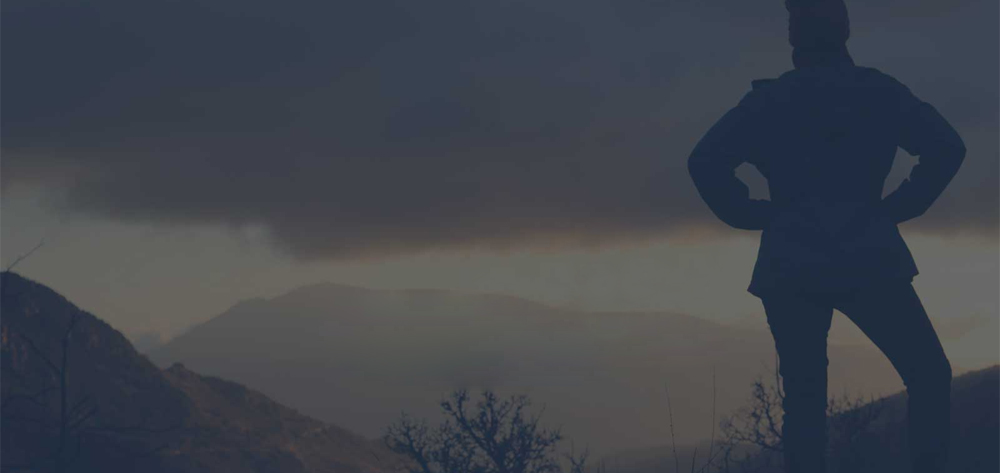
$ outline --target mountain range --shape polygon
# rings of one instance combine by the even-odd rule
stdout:
[[[672,402],[676,437],[687,444],[708,437],[712,424],[714,378],[717,412],[726,412],[745,404],[755,378],[771,376],[776,358],[770,332],[724,325],[681,314],[665,312],[595,312],[556,307],[511,296],[432,290],[379,290],[336,284],[317,284],[296,289],[278,297],[246,300],[151,351],[150,358],[163,367],[178,361],[199,372],[225,377],[252,387],[311,416],[339,424],[367,436],[376,436],[403,411],[418,417],[434,418],[440,399],[455,388],[492,389],[500,393],[525,394],[544,408],[545,420],[560,427],[579,446],[605,453],[622,449],[659,446],[668,439],[667,398]],[[879,396],[902,390],[902,383],[889,362],[873,345],[829,345],[831,392]]]
[[[421,290],[379,291],[340,285],[313,285],[276,298],[248,300],[165,345],[154,357],[166,357],[172,348],[188,354],[182,363],[171,361],[162,370],[137,351],[120,332],[43,285],[6,271],[0,280],[0,355],[3,426],[0,459],[1,471],[56,471],[61,460],[72,466],[65,471],[383,473],[397,470],[407,462],[373,438],[403,411],[433,418],[441,398],[452,387],[483,388],[528,394],[542,409],[545,425],[559,425],[576,448],[592,447],[592,471],[607,473],[651,473],[672,470],[674,448],[665,446],[671,428],[677,430],[677,460],[686,471],[697,452],[707,452],[713,417],[706,407],[724,414],[748,402],[750,383],[767,375],[766,360],[773,354],[767,332],[723,326],[681,314],[586,312],[548,306],[508,296]],[[899,392],[878,364],[880,354],[864,347],[832,345],[831,378],[842,389],[874,394],[882,387],[884,411],[850,447],[854,461],[846,472],[905,471],[905,392]],[[1000,442],[1000,365],[957,375],[953,384],[952,471],[974,473],[1000,471],[994,447]],[[187,368],[191,361],[247,378],[252,387]],[[345,419],[334,423],[308,416],[310,410],[318,416]],[[268,392],[287,399],[289,407],[270,398]]]

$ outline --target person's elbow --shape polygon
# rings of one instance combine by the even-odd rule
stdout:
[[[720,180],[724,179],[722,176],[721,169],[707,161],[696,159],[689,159],[687,165],[688,173],[693,184],[698,193],[705,202],[718,214],[718,205],[712,205],[719,200],[718,194],[723,191]]]
[[[954,158],[959,166],[965,159],[967,153],[967,149],[963,140],[959,139],[955,146],[954,153],[955,158]]]
[[[947,162],[951,163],[953,169],[957,171],[967,155],[967,149],[964,141],[956,129],[949,124],[946,124],[946,129],[934,134],[938,136],[938,152],[947,158]]]
[[[956,135],[955,138],[951,140],[941,147],[937,152],[941,157],[943,173],[949,181],[956,175],[966,158],[967,150],[964,141]]]
[[[688,174],[697,186],[698,185],[710,179],[713,174],[717,171],[718,166],[713,164],[705,155],[694,152],[688,156],[687,165]]]
[[[967,149],[964,141],[956,129],[949,127],[948,132],[943,134],[942,144],[944,149],[942,151],[947,153],[953,162],[960,163],[964,160],[967,152]]]

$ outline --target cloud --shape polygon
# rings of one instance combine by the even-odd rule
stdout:
[[[618,244],[656,238],[722,234],[723,229],[699,199],[686,173],[685,159],[701,134],[745,93],[751,79],[776,75],[789,67],[784,6],[778,1],[763,7],[745,2],[538,2],[382,1],[285,4],[258,1],[177,2],[37,2],[13,0],[3,3],[3,190],[30,187],[46,189],[61,209],[119,221],[264,227],[276,247],[301,259],[373,257],[443,248]],[[955,121],[971,146],[967,164],[938,206],[911,226],[920,232],[997,232],[997,84],[996,2],[966,0],[949,9],[930,2],[905,7],[915,14],[898,24],[865,22],[865,18],[887,18],[888,6],[852,4],[853,47],[878,47],[934,21],[963,26],[960,30],[927,29],[936,46],[872,59],[922,78],[913,89]],[[935,73],[937,60],[946,61],[955,73]]]

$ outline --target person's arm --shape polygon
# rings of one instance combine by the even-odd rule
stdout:
[[[933,106],[915,97],[905,85],[896,82],[895,111],[900,121],[898,145],[912,156],[919,156],[919,161],[912,169],[909,177],[895,190],[883,199],[883,207],[892,221],[900,223],[924,214],[944,190],[956,174],[964,159],[966,151],[963,141],[957,132]]]
[[[771,202],[767,200],[749,199],[749,188],[735,174],[735,169],[758,150],[758,144],[762,138],[760,129],[761,121],[765,118],[761,112],[763,106],[761,92],[757,90],[751,90],[743,98],[738,105],[730,110],[716,123],[709,130],[698,143],[688,158],[688,170],[697,189],[702,198],[717,217],[730,226],[741,229],[760,230],[766,226],[771,214]]]

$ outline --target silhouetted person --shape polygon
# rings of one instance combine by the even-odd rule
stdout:
[[[702,198],[721,220],[739,229],[763,230],[758,256],[748,291],[761,298],[776,347],[785,395],[783,437],[786,472],[821,473],[825,471],[827,380],[827,336],[834,308],[848,316],[886,355],[905,383],[908,395],[908,439],[913,472],[944,472],[949,446],[951,366],[911,282],[918,270],[896,224],[922,215],[952,180],[965,156],[964,142],[936,109],[914,96],[904,84],[875,69],[855,65],[846,47],[849,31],[847,10],[842,0],[786,0],[794,68],[775,79],[754,80],[750,91],[707,132],[689,157],[689,171]],[[883,185],[899,146],[920,159],[907,180],[883,199]],[[735,175],[735,168],[745,161],[757,167],[768,182],[771,200],[750,199],[748,189]]]

